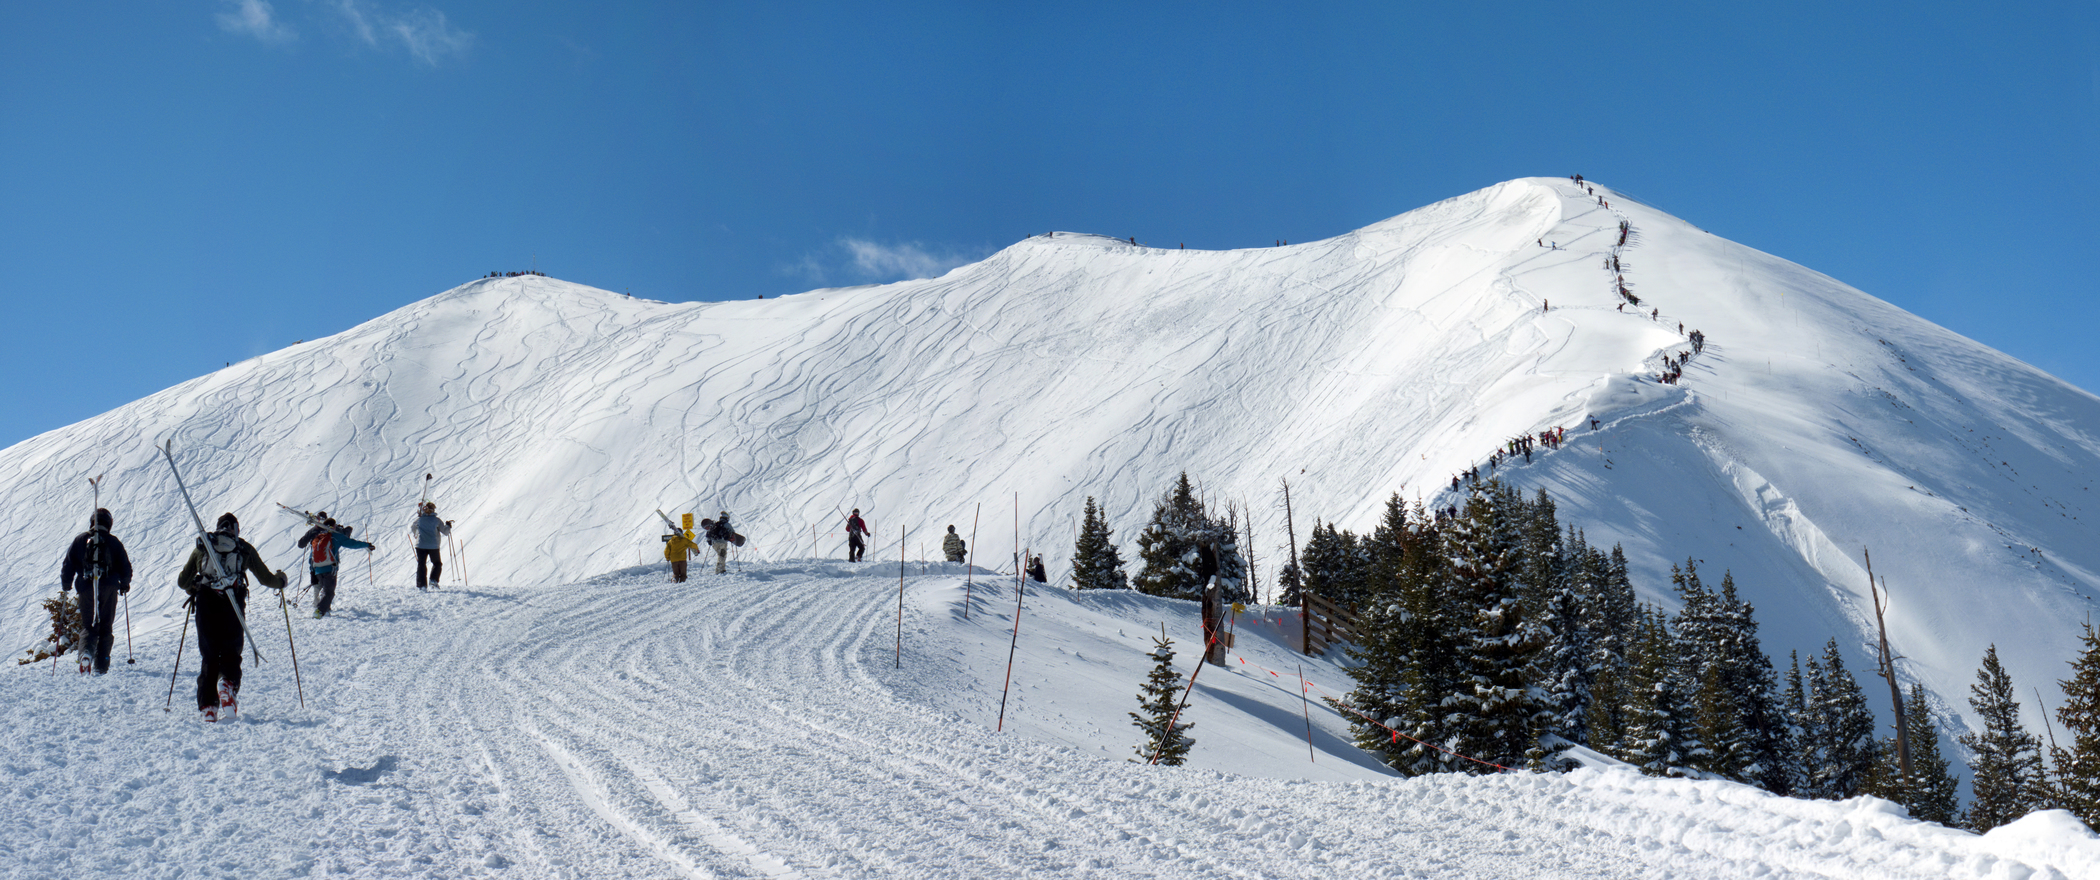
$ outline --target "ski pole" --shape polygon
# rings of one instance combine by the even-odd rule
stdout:
[[[194,597],[185,600],[185,618],[178,636],[178,652],[174,666],[171,670],[171,677],[164,711],[172,711],[172,694],[179,671],[181,657],[186,639],[186,631],[190,616],[193,609]]]
[[[296,645],[292,633],[288,609],[289,605],[284,596],[283,590],[279,589],[280,607],[285,619],[288,642],[295,673],[295,685],[298,691],[301,710],[305,709],[303,697],[303,680],[300,673],[296,654]]]
[[[132,631],[129,613],[128,590],[123,593],[126,623],[127,645],[127,664],[135,664],[136,660],[132,645]]]

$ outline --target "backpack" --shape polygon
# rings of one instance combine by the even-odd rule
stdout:
[[[199,545],[205,547],[207,554],[217,559],[219,572],[223,572],[228,581],[226,585],[230,590],[243,581],[243,555],[240,551],[240,542],[237,538],[219,533],[211,533],[208,547],[201,538]],[[213,569],[210,560],[206,560],[197,572],[201,582],[208,588],[213,577]]]
[[[321,534],[312,539],[309,545],[311,549],[310,563],[317,566],[322,565],[333,565],[336,561],[333,546],[333,532],[325,531]]]

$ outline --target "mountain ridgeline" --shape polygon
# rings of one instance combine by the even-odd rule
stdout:
[[[2100,461],[2100,399],[1811,270],[1719,238],[1601,186],[1521,178],[1317,242],[1231,251],[1172,250],[1082,233],[1039,234],[939,278],[715,303],[657,303],[535,275],[479,279],[328,337],[253,358],[1,451],[0,627],[21,647],[39,639],[61,552],[89,512],[88,476],[109,474],[103,497],[138,569],[132,612],[142,634],[180,624],[180,594],[172,583],[193,527],[153,443],[169,438],[206,518],[232,510],[272,564],[292,568],[300,523],[271,515],[275,503],[329,511],[378,544],[369,581],[351,555],[342,591],[410,589],[406,529],[426,472],[442,517],[455,520],[470,581],[554,585],[640,563],[656,548],[656,511],[731,511],[757,557],[843,556],[843,514],[860,507],[874,531],[869,559],[934,556],[946,524],[974,530],[980,565],[1039,551],[1061,581],[1088,496],[1115,535],[1138,535],[1162,488],[1186,471],[1215,505],[1245,517],[1250,580],[1270,599],[1288,533],[1277,489],[1289,478],[1301,537],[1311,515],[1368,531],[1393,494],[1433,510],[1463,503],[1452,478],[1479,468],[1519,492],[1544,489],[1594,547],[1622,546],[1629,586],[1640,599],[1676,610],[1672,564],[1730,573],[1772,656],[1818,657],[1833,636],[1851,658],[1865,657],[1873,626],[1862,549],[1889,587],[1888,627],[1902,679],[1923,685],[1929,709],[1948,734],[1976,728],[1962,695],[1988,645],[2023,686],[2063,678],[2100,580],[2093,485]],[[1493,462],[1514,436],[1556,440]]]

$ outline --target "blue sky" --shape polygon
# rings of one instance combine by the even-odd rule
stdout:
[[[1076,230],[1212,249],[1319,239],[1510,178],[1581,172],[1719,234],[1817,269],[2091,390],[2100,388],[2100,281],[2100,3],[1850,4],[709,3],[633,4],[363,0],[196,0],[129,4],[11,3],[0,8],[0,275],[13,333],[0,351],[0,446],[60,427],[249,356],[332,333],[492,271],[538,267],[556,277],[669,301],[735,299],[937,272],[1047,229]]]

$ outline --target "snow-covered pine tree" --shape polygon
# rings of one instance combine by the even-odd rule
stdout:
[[[1128,589],[1129,585],[1121,557],[1112,540],[1112,534],[1093,497],[1089,496],[1086,500],[1080,533],[1076,542],[1072,565],[1076,589]]]
[[[2082,635],[2083,647],[2078,657],[2072,661],[2073,677],[2060,681],[2066,697],[2055,712],[2071,743],[2070,749],[2051,748],[2056,777],[2053,793],[2056,805],[2069,811],[2091,828],[2100,828],[2100,634],[2091,623],[2085,623]]]
[[[1396,492],[1387,501],[1378,524],[1370,535],[1362,540],[1362,545],[1367,557],[1363,603],[1391,601],[1398,590],[1398,582],[1408,547],[1415,534],[1405,504]]]
[[[1685,770],[1703,759],[1704,747],[1698,740],[1679,671],[1678,642],[1669,631],[1666,617],[1659,611],[1640,610],[1628,686],[1631,701],[1627,707],[1628,725],[1622,746],[1615,755],[1652,776],[1682,776]]]
[[[1287,561],[1277,570],[1277,590],[1276,603],[1285,606],[1297,606],[1303,603],[1302,577],[1298,568],[1294,563]]]
[[[1861,794],[1880,764],[1879,742],[1874,735],[1875,720],[1862,691],[1844,664],[1835,638],[1830,639],[1822,658],[1812,658],[1808,665],[1808,682],[1805,711],[1810,722],[1803,725],[1811,738],[1803,750],[1808,763],[1803,793],[1809,797],[1838,800]]]
[[[1798,652],[1789,651],[1789,668],[1779,703],[1793,749],[1787,757],[1791,763],[1787,771],[1793,785],[1792,796],[1813,797],[1807,790],[1812,751],[1822,739],[1821,733],[1812,727],[1814,719],[1808,711],[1802,668],[1798,658]]]
[[[1639,617],[1639,604],[1631,586],[1623,550],[1616,545],[1609,555],[1588,546],[1578,533],[1572,543],[1582,555],[1579,580],[1585,616],[1584,627],[1591,634],[1592,658],[1592,702],[1588,724],[1591,746],[1607,754],[1618,754],[1628,727],[1627,707],[1632,704],[1631,661]]]
[[[1964,826],[1980,833],[2015,820],[2046,804],[2040,737],[2029,734],[2020,721],[2019,703],[2012,680],[2001,665],[1994,644],[1986,651],[1968,702],[1982,724],[1982,730],[1960,736],[1959,740],[1970,752],[1972,803],[1964,818]]]
[[[1321,523],[1316,521],[1309,539],[1300,556],[1302,588],[1347,607],[1361,606],[1366,602],[1367,554],[1359,539],[1352,533],[1336,529],[1333,523]]]
[[[1135,749],[1137,757],[1130,760],[1140,763],[1155,763],[1172,766],[1183,765],[1194,741],[1186,733],[1193,726],[1176,720],[1177,707],[1182,691],[1180,674],[1173,669],[1174,652],[1172,640],[1163,636],[1153,639],[1156,648],[1151,654],[1155,663],[1141,688],[1139,699],[1142,713],[1129,713],[1134,725],[1143,732],[1144,740]]]
[[[1548,718],[1539,741],[1533,770],[1565,770],[1571,767],[1561,756],[1570,745],[1589,745],[1588,720],[1591,706],[1592,652],[1579,601],[1573,588],[1563,587],[1545,607],[1543,623],[1547,636],[1545,645],[1536,657],[1537,668],[1531,678],[1537,682]]]
[[[1698,576],[1695,560],[1688,560],[1682,570],[1673,566],[1672,581],[1684,603],[1677,620],[1681,657],[1697,690],[1693,700],[1697,730],[1708,749],[1706,764],[1699,769],[1787,795],[1795,786],[1792,768],[1796,761],[1786,719],[1777,706],[1777,683],[1769,660],[1761,651],[1752,608],[1739,600],[1731,574],[1725,572],[1720,591],[1705,587]]]
[[[1396,586],[1406,625],[1402,635],[1407,651],[1401,676],[1405,688],[1398,702],[1395,720],[1386,723],[1415,740],[1451,746],[1465,725],[1452,697],[1468,687],[1460,649],[1473,630],[1472,610],[1461,603],[1453,584],[1446,537],[1434,519],[1424,515],[1414,518],[1421,525],[1408,545]],[[1404,739],[1392,745],[1400,750],[1400,762],[1388,764],[1406,775],[1463,770],[1461,766],[1480,767],[1432,748]]]
[[[1513,517],[1520,543],[1518,571],[1519,593],[1528,608],[1540,609],[1552,601],[1565,585],[1567,562],[1554,502],[1544,489],[1538,489],[1534,498],[1527,503],[1520,493],[1510,489],[1506,502],[1508,511]]]
[[[1200,599],[1205,585],[1197,576],[1198,546],[1207,543],[1217,547],[1217,576],[1223,602],[1249,602],[1245,586],[1246,569],[1233,528],[1208,516],[1185,471],[1173,489],[1156,505],[1152,519],[1137,538],[1143,567],[1131,583],[1142,593],[1181,599]]]
[[[1493,481],[1471,494],[1460,518],[1449,524],[1447,545],[1452,587],[1461,607],[1471,610],[1472,630],[1460,644],[1460,664],[1465,677],[1451,703],[1462,719],[1457,751],[1484,762],[1516,767],[1527,759],[1546,720],[1546,712],[1529,677],[1535,667],[1535,655],[1546,645],[1545,633],[1521,601],[1516,573],[1519,541],[1516,525],[1499,515],[1493,496],[1498,484]]]
[[[1939,735],[1921,686],[1913,684],[1906,698],[1904,720],[1911,756],[1912,776],[1902,788],[1902,803],[1907,807],[1912,817],[1945,825],[1954,824],[1958,807],[1958,784],[1949,771],[1949,763],[1939,751]],[[1893,739],[1884,742],[1885,770],[1892,775],[1900,775],[1900,768],[1896,766]]]

